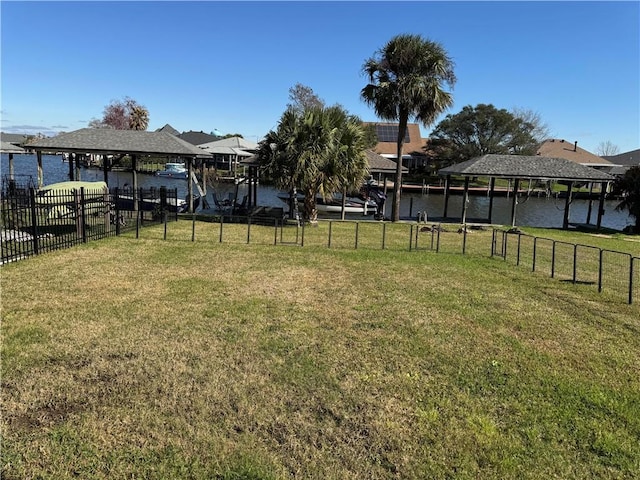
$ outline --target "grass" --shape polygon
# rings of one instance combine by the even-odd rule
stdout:
[[[218,478],[222,479],[347,478],[638,478],[640,464],[640,309],[592,288],[551,279],[485,256],[409,249],[406,227],[390,226],[387,249],[365,243],[355,250],[338,232],[354,226],[335,223],[336,243],[327,249],[325,225],[305,232],[305,247],[273,246],[273,230],[252,227],[252,244],[246,245],[245,233],[225,224],[227,243],[219,243],[217,224],[197,224],[196,242],[191,242],[191,222],[170,224],[166,242],[162,226],[143,229],[139,240],[130,234],[2,266],[2,478]]]

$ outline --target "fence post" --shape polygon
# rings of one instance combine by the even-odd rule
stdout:
[[[196,217],[195,210],[195,208],[193,213],[192,211],[192,236],[191,241],[194,242],[195,240],[196,219]]]
[[[521,246],[521,234],[518,234],[517,248],[516,265],[519,266],[520,264]]]
[[[438,224],[437,236],[436,243],[436,253],[439,253],[440,243],[441,228],[441,224]]]
[[[328,248],[331,248],[332,232],[332,225],[333,223],[330,219],[329,224],[328,241]]]
[[[359,222],[356,222],[355,231],[355,247],[356,251],[358,249],[359,231]]]
[[[532,263],[532,272],[535,272],[536,264],[536,260],[537,242],[537,238],[539,237],[534,237],[533,244]]]
[[[551,278],[554,278],[555,272],[555,267],[556,247],[556,241],[553,241],[552,246],[552,250],[551,269]]]
[[[382,232],[382,250],[384,250],[386,246],[386,226],[387,226],[386,222],[383,222],[382,227],[383,227]]]
[[[413,234],[414,226],[412,223],[410,226],[409,245],[409,251],[412,251],[413,243]]]
[[[277,245],[278,231],[278,219],[276,218],[274,218],[274,245]]]
[[[599,249],[599,257],[598,278],[598,292],[601,293],[602,291],[603,265],[603,259],[604,251],[603,249]]]
[[[167,240],[168,221],[167,216],[168,218],[168,215],[166,211],[164,212],[163,213],[163,219],[164,229],[163,240]]]
[[[219,239],[219,243],[222,243],[223,241],[223,229],[224,219],[224,215],[220,215],[220,222]]]
[[[119,201],[119,189],[117,186],[114,191],[114,195],[115,197],[114,201],[115,207],[115,214],[116,232],[116,236],[119,236],[121,232],[120,212]]]
[[[466,224],[463,224],[463,242],[462,253],[463,255],[466,254],[466,247],[467,235],[467,231]]]
[[[577,244],[574,244],[573,255],[573,273],[572,271],[574,285],[577,281]]]
[[[85,193],[85,188],[81,186],[80,191],[80,204],[81,208],[80,209],[81,213],[80,218],[81,223],[80,225],[82,237],[82,242],[87,243],[86,220],[86,216]]]
[[[247,218],[247,244],[250,244],[250,238],[251,222],[251,218],[249,215]]]
[[[30,202],[31,218],[33,238],[33,246],[34,254],[39,254],[38,225],[36,206],[35,195],[35,188],[30,187]]]
[[[633,289],[634,267],[634,257],[630,255],[629,284],[629,290],[628,303],[632,305],[633,299]]]

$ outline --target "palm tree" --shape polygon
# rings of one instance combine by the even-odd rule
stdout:
[[[149,121],[149,114],[148,110],[144,107],[136,104],[130,105],[129,118],[129,128],[132,130],[146,131],[148,127]]]
[[[419,35],[406,34],[393,37],[376,55],[365,62],[362,70],[369,77],[369,83],[361,90],[361,97],[368,104],[374,107],[376,113],[381,119],[399,122],[397,144],[397,165],[392,208],[392,221],[399,221],[400,196],[402,176],[402,160],[403,144],[409,118],[413,117],[427,127],[435,121],[437,116],[453,105],[452,95],[443,89],[444,84],[452,88],[456,80],[453,70],[454,64],[440,44],[423,38]]]
[[[297,192],[297,185],[298,181],[296,167],[296,163],[299,152],[295,143],[296,130],[301,120],[301,116],[294,108],[289,108],[283,113],[276,130],[268,132],[258,149],[257,156],[263,168],[264,172],[274,183],[276,188],[288,191],[290,195],[290,217],[298,219]]]
[[[622,196],[622,200],[615,208],[617,211],[628,210],[630,216],[635,218],[635,222],[634,232],[640,234],[640,166],[632,166],[626,171],[624,175],[616,179],[613,190],[614,194]]]
[[[348,115],[340,106],[330,107],[314,106],[302,111],[290,108],[285,111],[276,130],[268,133],[259,148],[258,157],[267,174],[273,179],[276,187],[290,191],[294,208],[297,203],[294,199],[298,190],[304,194],[304,219],[313,224],[317,223],[316,195],[325,197],[345,188],[352,188],[359,185],[366,175],[368,166],[365,154],[364,132],[361,121],[357,117]]]

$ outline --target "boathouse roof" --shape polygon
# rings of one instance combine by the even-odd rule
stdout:
[[[199,148],[175,136],[165,132],[155,132],[127,130],[85,128],[78,130],[60,134],[54,137],[38,139],[25,145],[27,148],[39,151],[115,154],[160,155],[191,158],[196,157],[210,157],[211,155]]]
[[[397,168],[397,162],[394,160],[385,157],[377,153],[372,150],[367,150],[366,153],[368,159],[369,165],[370,173],[395,173]],[[408,168],[402,166],[403,173],[408,173]]]
[[[15,145],[12,143],[5,141],[0,141],[0,152],[5,153],[13,153],[11,154],[20,153],[27,153],[24,149],[19,146]]]
[[[538,179],[551,179],[555,180],[600,182],[613,181],[614,177],[606,173],[563,158],[556,158],[539,156],[505,155],[488,154],[447,167],[438,171],[440,176],[449,175],[471,177],[479,176],[503,178]]]

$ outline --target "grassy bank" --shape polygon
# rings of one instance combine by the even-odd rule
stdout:
[[[162,226],[145,229],[139,241],[127,235],[2,266],[2,478],[372,478],[634,478],[640,470],[640,310],[585,286],[559,282],[486,257],[421,251],[329,249],[311,244],[305,248],[240,243],[217,243],[215,227],[190,242],[190,222],[171,224],[170,241],[162,241]]]

